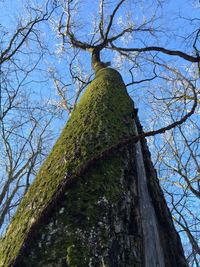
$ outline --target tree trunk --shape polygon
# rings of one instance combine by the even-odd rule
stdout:
[[[98,71],[94,80],[83,95],[77,108],[73,113],[51,153],[40,170],[35,180],[23,200],[5,236],[1,241],[0,254],[0,266],[37,267],[127,267],[169,267],[180,267],[187,266],[179,237],[175,230],[171,217],[158,182],[157,176],[150,159],[150,154],[144,139],[135,143],[123,144],[123,140],[142,132],[142,128],[139,121],[132,101],[128,95],[120,74],[115,70],[108,68],[103,68]]]

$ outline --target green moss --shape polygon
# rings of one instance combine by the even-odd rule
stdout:
[[[35,180],[22,201],[11,223],[5,236],[1,241],[0,248],[0,266],[5,267],[9,266],[17,256],[27,234],[32,224],[37,221],[41,214],[63,180],[67,173],[75,174],[87,161],[107,148],[123,139],[128,137],[134,133],[129,129],[133,129],[130,115],[133,110],[133,104],[127,93],[121,77],[118,72],[112,69],[106,68],[98,71],[97,76],[84,93],[77,108],[73,113],[62,133],[47,159],[42,166]],[[118,189],[116,184],[109,187],[105,190],[102,185],[97,182],[96,186],[102,187],[102,192],[106,192],[106,197],[117,200]],[[89,207],[85,207],[90,217],[92,217],[93,211]],[[77,195],[72,198],[77,200],[77,205],[83,205],[78,200]],[[72,266],[76,266],[74,262]]]
[[[40,227],[37,238],[31,246],[31,249],[27,251],[23,258],[22,266],[27,266],[26,261],[31,266],[36,266],[40,267],[45,266],[46,262],[53,263],[57,262],[58,258],[66,262],[71,267],[75,266],[80,267],[88,267],[90,262],[94,266],[96,266],[95,258],[99,261],[97,257],[101,256],[103,250],[109,246],[110,241],[108,237],[110,234],[110,230],[104,219],[107,218],[111,208],[115,207],[116,211],[123,197],[127,193],[120,180],[123,175],[124,163],[120,155],[109,157],[106,162],[100,163],[93,168],[88,172],[86,177],[72,187],[62,201],[57,206],[57,210],[48,223]]]

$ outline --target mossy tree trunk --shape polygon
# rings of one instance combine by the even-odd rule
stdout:
[[[82,97],[78,106],[72,115],[51,153],[40,170],[33,184],[23,200],[5,236],[1,241],[0,254],[0,267],[12,266],[77,267],[132,267],[136,266],[145,267],[167,266],[174,267],[180,267],[187,266],[178,234],[176,232],[153,167],[145,140],[125,145],[115,145],[122,143],[126,139],[141,132],[142,130],[132,101],[128,95],[120,74],[115,70],[108,68],[98,68],[95,78]]]

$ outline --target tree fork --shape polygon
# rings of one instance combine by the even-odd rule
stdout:
[[[102,62],[100,58],[100,53],[103,48],[99,47],[95,47],[95,48],[90,49],[92,56],[91,55],[92,61],[92,67],[95,72],[95,75],[100,69],[110,66],[110,62]]]

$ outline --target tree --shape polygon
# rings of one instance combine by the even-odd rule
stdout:
[[[166,131],[178,126],[179,128],[194,113],[198,103],[197,98],[198,90],[194,80],[188,79],[185,72],[182,73],[174,67],[171,67],[158,57],[158,54],[151,54],[147,56],[142,56],[141,52],[154,51],[164,53],[171,56],[178,56],[190,62],[197,62],[198,68],[199,57],[197,48],[199,35],[198,31],[195,31],[193,36],[195,36],[193,44],[195,55],[191,56],[187,53],[177,50],[173,50],[152,45],[145,45],[144,49],[140,47],[133,47],[125,48],[115,43],[122,37],[128,33],[141,34],[145,32],[150,35],[154,35],[156,31],[151,27],[154,22],[153,17],[148,21],[143,23],[137,27],[131,23],[123,28],[117,28],[118,32],[113,32],[113,25],[116,14],[119,9],[125,1],[121,1],[114,8],[106,24],[105,8],[108,3],[101,0],[100,4],[99,23],[96,24],[96,29],[93,34],[91,40],[80,39],[77,34],[78,30],[77,25],[75,24],[73,12],[76,11],[76,3],[73,1],[69,1],[62,7],[64,11],[60,17],[58,29],[63,41],[63,48],[68,44],[77,49],[75,53],[81,49],[92,53],[93,62],[93,66],[96,72],[105,65],[100,62],[100,53],[106,49],[110,49],[118,51],[123,57],[127,57],[133,65],[130,69],[130,73],[139,62],[141,67],[143,60],[154,65],[152,72],[154,76],[149,78],[145,78],[139,81],[132,80],[128,85],[135,83],[140,83],[146,81],[153,81],[156,79],[162,79],[170,83],[174,83],[173,90],[170,90],[168,95],[163,89],[160,99],[154,97],[157,101],[162,100],[162,107],[160,111],[164,110],[169,122],[167,126],[160,119],[161,128],[143,133],[141,133],[140,138],[161,133],[168,137]],[[108,148],[103,152],[99,153],[103,156],[108,154],[117,148],[118,149],[129,144],[131,142],[137,141],[139,137],[131,137],[122,140]],[[193,246],[194,251],[198,253],[198,244],[194,242],[195,240],[194,236],[187,225],[182,223],[180,217],[177,221],[182,228],[188,235]],[[187,190],[192,188],[192,192],[198,193],[196,186],[194,186],[195,179],[191,182],[185,174],[183,177],[181,169],[181,174],[187,184]],[[173,209],[177,211],[177,214],[181,214],[177,208],[177,196],[172,201]],[[67,255],[71,255],[68,260],[73,259],[73,243],[72,247],[68,246],[69,250]],[[180,90],[181,88],[180,83],[184,89],[183,93]],[[176,112],[179,107],[180,113]],[[99,159],[97,154],[97,157],[94,161]],[[169,72],[173,75],[168,76]],[[187,145],[190,147],[192,142]],[[166,190],[166,193],[172,194]],[[195,263],[198,264],[198,258]],[[155,127],[160,124],[156,123]],[[56,86],[58,82],[56,78]],[[173,96],[169,95],[173,92]],[[180,175],[180,167],[178,170]],[[178,136],[174,135],[175,139]],[[173,194],[173,197],[177,195]],[[37,221],[34,225],[37,225]]]
[[[199,21],[198,14],[189,17],[185,17],[180,15],[173,20],[171,12],[166,15],[166,20],[170,16],[172,22],[167,29],[159,25],[159,7],[162,11],[162,4],[159,0],[153,10],[151,0],[141,6],[139,1],[121,1],[117,4],[106,1],[99,1],[99,14],[96,8],[93,24],[79,17],[80,5],[73,1],[67,1],[62,7],[62,12],[58,19],[58,28],[62,41],[62,49],[67,52],[72,47],[83,58],[82,69],[84,69],[84,60],[83,51],[90,51],[95,47],[99,48],[103,57],[106,51],[116,51],[114,61],[122,60],[127,67],[122,70],[126,73],[128,67],[131,77],[126,86],[133,86],[134,100],[138,94],[136,104],[141,107],[140,113],[147,132],[156,133],[162,132],[165,140],[173,136],[174,141],[179,144],[176,150],[185,143],[185,138],[174,130],[163,133],[178,125],[187,137],[187,147],[179,158],[178,169],[185,169],[186,175],[173,175],[177,167],[173,159],[177,154],[173,151],[166,148],[166,144],[162,137],[151,138],[151,147],[156,155],[155,147],[159,147],[156,161],[159,168],[159,174],[164,186],[169,205],[172,209],[174,220],[184,227],[178,228],[183,238],[188,259],[192,266],[198,266],[199,244],[198,246],[199,232],[198,201],[195,193],[199,192],[199,166],[196,159],[194,166],[193,159],[198,158],[199,138],[198,124],[199,104],[199,81]],[[173,25],[178,25],[178,19],[183,21],[174,29]],[[170,45],[179,49],[168,49]],[[196,151],[195,156],[192,152],[191,146]],[[84,35],[82,34],[84,25],[90,25],[84,28]],[[162,163],[169,161],[167,167]],[[119,8],[123,9],[118,17]],[[146,113],[151,118],[147,121]],[[184,48],[186,52],[181,51],[180,47]],[[74,63],[75,70],[77,62]],[[198,4],[194,5],[198,9]],[[137,19],[135,14],[139,14]],[[145,110],[143,105],[145,101]]]
[[[38,68],[45,52],[39,37],[40,33],[37,26],[41,23],[45,23],[50,17],[52,13],[49,9],[47,4],[43,11],[29,7],[26,15],[27,19],[18,18],[14,29],[10,26],[1,25],[0,45],[1,49],[0,58],[0,146],[1,157],[0,164],[1,168],[0,181],[0,229],[1,227],[0,236],[4,232],[17,207],[20,202],[23,195],[27,190],[41,163],[47,154],[49,144],[51,144],[52,139],[50,132],[49,126],[52,120],[52,116],[47,116],[42,101],[35,99],[36,90],[32,90],[32,84],[37,83],[37,79],[33,77],[37,74]],[[33,50],[37,47],[37,53]]]
[[[44,266],[49,264],[55,266],[135,266],[157,266],[187,266],[183,253],[180,242],[170,219],[169,212],[165,203],[152,165],[144,142],[142,152],[140,142],[133,144],[133,135],[138,137],[137,130],[140,126],[133,121],[135,117],[133,104],[126,93],[124,84],[117,71],[103,67],[98,69],[95,79],[83,96],[78,106],[42,168],[20,206],[13,220],[3,241],[3,251],[1,252],[2,266]],[[147,187],[147,176],[153,199],[153,209]],[[34,232],[39,232],[39,237],[33,241]]]

